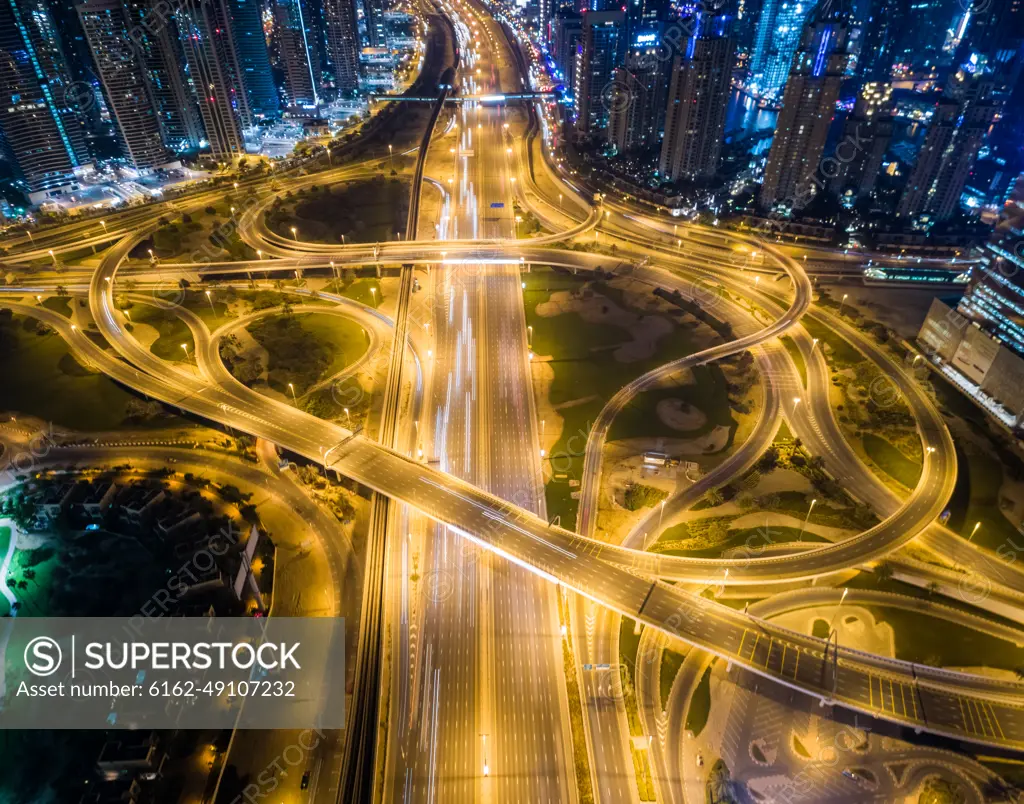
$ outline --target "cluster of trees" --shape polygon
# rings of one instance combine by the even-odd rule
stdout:
[[[667,493],[649,485],[632,482],[626,486],[624,494],[624,506],[627,510],[634,511],[638,510],[644,507],[649,507],[658,503],[667,496]]]

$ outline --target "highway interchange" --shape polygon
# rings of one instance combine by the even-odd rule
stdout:
[[[579,655],[617,655],[618,615],[626,616],[779,684],[862,713],[969,742],[1010,749],[1024,746],[1024,689],[1019,684],[901,662],[839,646],[781,628],[764,615],[734,610],[698,595],[707,585],[788,584],[871,563],[914,539],[981,579],[1012,604],[1024,593],[1024,576],[935,523],[951,493],[957,470],[952,441],[939,413],[907,372],[861,333],[812,305],[813,286],[800,264],[757,238],[684,225],[609,198],[600,203],[578,192],[543,145],[543,108],[464,103],[436,126],[424,171],[443,191],[447,225],[432,238],[337,247],[288,240],[269,232],[261,216],[272,195],[249,207],[239,219],[239,234],[262,254],[250,263],[123,268],[128,252],[154,228],[161,209],[129,210],[104,223],[74,223],[8,243],[10,262],[27,261],[88,245],[107,246],[100,267],[89,276],[73,268],[58,280],[88,298],[90,314],[112,351],[102,349],[61,315],[22,302],[4,302],[13,311],[42,319],[65,338],[82,360],[144,395],[251,434],[361,483],[401,506],[388,516],[388,582],[403,587],[411,539],[423,544],[420,573],[434,580],[432,599],[418,610],[411,670],[395,661],[382,687],[400,691],[404,707],[392,706],[384,782],[401,801],[508,800],[565,801],[575,795],[557,599],[571,589]],[[668,505],[683,511],[705,490],[745,471],[769,443],[782,417],[836,479],[883,518],[878,526],[837,544],[735,559],[699,559],[649,554],[640,549],[649,521],[620,536],[621,546],[594,536],[603,443],[615,414],[635,395],[675,370],[712,361],[753,349],[766,391],[756,430],[727,462]],[[186,310],[177,308],[196,341],[196,369],[159,360],[133,338],[113,300],[119,277],[129,275],[145,290],[178,276],[224,278],[325,271],[332,266],[414,265],[426,292],[405,313],[418,323],[398,343],[406,369],[392,406],[397,434],[385,445],[248,389],[232,378],[219,357],[219,336]],[[645,375],[611,398],[588,439],[578,533],[548,524],[519,276],[531,264],[557,265],[586,272],[626,264],[631,276],[702,299],[720,290],[760,308],[764,321],[735,310],[738,336]],[[925,451],[920,484],[907,499],[898,499],[861,464],[840,431],[828,400],[829,373],[820,350],[798,323],[807,314],[829,324],[884,370],[914,414]],[[521,85],[522,59],[500,25],[473,3],[442,7],[462,39],[459,82],[471,92],[513,92]],[[621,707],[600,708],[605,689],[585,678],[592,751],[602,790],[632,798]],[[557,234],[516,242],[511,209],[515,198]],[[617,258],[553,247],[593,229],[619,244]],[[378,350],[395,327],[382,313],[330,296],[367,324]],[[368,174],[365,165],[277,180],[294,188]],[[785,331],[795,339],[808,369],[805,389],[794,364],[775,338]],[[41,270],[20,277],[16,288],[52,292],[58,276]],[[173,202],[177,210],[202,207],[221,192],[209,191]],[[763,255],[756,271],[742,271],[753,248]],[[403,627],[401,606],[390,616],[392,632]],[[409,590],[398,588],[387,596],[402,601]]]

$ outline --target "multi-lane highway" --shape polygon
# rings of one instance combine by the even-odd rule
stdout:
[[[407,725],[390,782],[395,797],[432,802],[472,798],[561,801],[574,797],[556,601],[563,588],[640,621],[670,640],[682,640],[770,680],[868,714],[959,739],[1005,747],[1024,746],[1024,688],[1019,684],[889,660],[785,630],[762,617],[730,609],[656,578],[712,583],[771,583],[818,576],[886,555],[923,531],[934,549],[976,555],[932,523],[948,499],[957,470],[951,441],[940,417],[899,365],[842,322],[825,319],[885,370],[913,411],[925,449],[921,483],[906,500],[894,499],[862,470],[843,468],[852,458],[827,402],[828,374],[805,334],[793,330],[808,365],[807,393],[798,402],[772,391],[753,438],[715,478],[744,470],[783,410],[797,432],[855,494],[887,517],[880,525],[844,542],[786,555],[767,555],[736,562],[647,555],[631,540],[621,547],[591,539],[601,446],[614,415],[630,398],[669,372],[759,348],[771,379],[794,373],[789,358],[771,343],[810,310],[812,287],[799,263],[754,239],[684,227],[608,201],[607,209],[589,204],[543,162],[543,176],[532,176],[520,119],[503,108],[461,104],[439,160],[432,154],[424,171],[448,190],[451,240],[323,247],[284,240],[265,230],[258,207],[245,214],[244,237],[282,259],[212,267],[220,274],[373,263],[444,266],[429,280],[434,292],[430,387],[424,392],[430,433],[419,436],[428,453],[420,461],[413,446],[392,449],[246,389],[225,372],[211,335],[193,320],[198,371],[162,362],[135,341],[112,302],[119,269],[132,246],[156,221],[144,215],[126,217],[111,234],[80,227],[46,234],[56,246],[70,247],[64,238],[115,240],[89,281],[89,310],[116,357],[106,352],[59,314],[13,302],[10,308],[45,319],[89,363],[138,391],[217,422],[261,436],[409,506],[434,522],[425,535],[424,569],[447,582],[429,588],[406,701],[419,716],[399,718]],[[588,448],[580,535],[545,522],[518,275],[532,261],[581,269],[614,268],[627,256],[655,256],[659,268],[715,280],[770,312],[775,320],[642,377],[610,400]],[[520,64],[497,45],[502,33],[478,8],[462,4],[447,9],[466,40],[460,80],[473,91],[509,90]],[[781,304],[738,274],[737,249],[757,246],[766,261],[757,267],[787,274],[792,284]],[[616,257],[563,251],[547,245],[597,227],[623,246]],[[606,740],[591,736],[599,777],[626,779],[620,730]],[[513,242],[513,197],[558,231],[525,244]],[[563,193],[583,212],[573,224],[563,206]],[[341,170],[300,180],[322,182],[354,175]],[[589,628],[592,611],[578,608],[574,627]],[[595,650],[614,651],[614,641],[595,641]],[[29,244],[26,259],[48,253]],[[403,517],[388,522],[402,533]]]

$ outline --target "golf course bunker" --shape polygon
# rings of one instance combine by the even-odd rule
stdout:
[[[678,398],[667,398],[659,401],[656,406],[656,413],[661,422],[671,429],[683,432],[693,431],[701,428],[707,423],[707,417],[701,410]]]

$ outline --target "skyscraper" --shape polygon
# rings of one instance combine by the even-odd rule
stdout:
[[[359,71],[359,52],[355,8],[353,0],[324,0],[323,7],[324,23],[326,34],[328,57],[336,89],[341,93],[352,93],[358,89]],[[383,25],[383,14],[381,9],[380,24]]]
[[[242,82],[251,114],[258,119],[274,119],[280,116],[280,102],[271,71],[259,0],[229,0],[232,22],[232,30],[238,62],[242,76]]]
[[[859,94],[854,109],[844,123],[843,135],[836,147],[834,165],[824,172],[831,172],[830,190],[839,195],[848,194],[854,199],[864,196],[872,190],[879,174],[884,157],[892,137],[894,126],[892,111],[892,86],[887,83],[866,83]]]
[[[150,169],[168,161],[169,155],[163,143],[160,121],[148,90],[144,61],[130,33],[134,28],[120,0],[83,0],[77,8],[82,24],[107,100],[116,123],[119,141],[124,155],[133,166],[140,170]]]
[[[22,181],[31,201],[38,202],[54,191],[71,183],[88,161],[81,125],[76,119],[77,95],[69,77],[53,21],[45,4],[39,0],[0,0],[0,147]]]
[[[198,104],[213,158],[218,161],[231,162],[245,154],[242,128],[253,123],[247,97],[241,82],[241,70],[235,50],[228,0],[185,0],[176,15],[190,73],[198,95]]]
[[[316,106],[319,101],[319,68],[315,67],[304,16],[302,0],[276,0],[273,6],[274,22],[274,40],[277,58],[284,77],[284,91],[287,105],[294,109]],[[329,0],[332,6],[336,0]],[[350,0],[340,0],[344,3]]]
[[[621,10],[611,11],[588,11],[583,16],[582,32],[580,42],[577,48],[574,72],[574,95],[576,110],[575,126],[577,134],[584,137],[602,132],[607,128],[610,104],[609,99],[613,93],[612,77],[614,69],[620,65],[626,49],[625,14]]]
[[[936,220],[948,219],[957,210],[964,185],[998,109],[995,81],[982,64],[975,61],[963,65],[948,81],[943,98],[937,103],[922,146],[897,209],[899,217],[913,217],[926,213]]]
[[[884,82],[890,80],[894,58],[894,44],[899,18],[899,7],[904,0],[870,0],[865,16],[861,23],[861,39],[856,72],[859,77],[869,82]]]
[[[563,8],[553,18],[550,26],[551,36],[551,52],[565,86],[571,89],[575,87],[575,63],[577,47],[582,37],[582,16],[574,10]]]
[[[635,39],[634,45],[626,55],[624,67],[617,67],[613,73],[613,81],[619,94],[610,100],[609,120],[607,134],[608,142],[621,152],[627,152],[652,146],[658,142],[664,117],[665,103],[665,71],[658,47],[657,32],[641,32]]]
[[[157,113],[164,143],[172,152],[197,147],[205,134],[196,96],[185,67],[184,55],[174,19],[169,18],[156,25],[154,0],[125,0],[124,6],[131,24],[132,39],[145,70],[149,93]]]
[[[822,182],[819,167],[849,56],[847,50],[848,14],[826,1],[814,14],[804,29],[783,94],[782,105],[765,170],[759,202],[766,210],[781,202],[791,208],[801,208],[815,195]]]
[[[367,39],[367,46],[373,48],[382,48],[387,47],[387,40],[384,22],[384,7],[383,0],[362,0],[363,13]]]
[[[800,41],[805,19],[813,6],[813,0],[806,2],[798,0],[764,0],[756,30],[749,68],[750,78],[749,87],[756,95],[773,100],[777,98],[786,82],[793,60],[793,56]]]
[[[735,56],[735,42],[728,28],[729,18],[725,14],[713,15],[698,11],[689,27],[690,34],[681,41],[672,62],[659,170],[663,178],[674,181],[681,176],[692,178],[714,175],[718,167]]]

